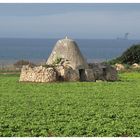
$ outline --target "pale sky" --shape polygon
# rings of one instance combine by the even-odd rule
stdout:
[[[86,3],[80,4],[4,4],[0,3],[0,37],[4,37],[37,38],[61,38],[67,35],[72,38],[82,38],[105,39],[111,39],[119,37],[123,37],[126,32],[130,33],[129,34],[128,38],[133,39],[140,39],[140,4],[94,4],[95,3],[89,4],[84,4]]]

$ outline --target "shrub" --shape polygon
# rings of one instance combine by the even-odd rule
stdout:
[[[22,68],[23,65],[28,65],[32,67],[36,65],[35,64],[29,61],[25,60],[20,60],[15,63],[14,64],[15,67],[18,68]]]
[[[53,63],[53,65],[59,64],[61,62],[62,58],[58,57],[57,57]]]
[[[133,45],[129,48],[119,57],[110,61],[109,63],[112,64],[118,63],[127,64],[131,65],[135,63],[140,63],[140,44],[136,44],[138,45]]]

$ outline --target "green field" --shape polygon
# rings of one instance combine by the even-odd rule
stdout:
[[[119,75],[121,80],[117,82],[101,82],[93,83],[95,82],[55,83],[48,84],[22,83],[18,83],[19,75],[0,75],[0,136],[127,136],[140,136],[140,73],[135,72],[131,73],[124,73]]]

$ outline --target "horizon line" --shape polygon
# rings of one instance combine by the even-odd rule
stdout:
[[[73,39],[74,41],[75,39],[83,39],[83,40],[140,40],[140,38],[139,39],[138,38],[128,38],[128,39],[124,39],[124,38],[78,38],[78,37],[74,38],[73,37],[69,39]],[[62,37],[59,38],[59,37],[54,37],[54,38],[46,38],[46,37],[0,37],[0,39],[64,39],[65,37],[62,38]],[[68,37],[69,38],[69,37]]]

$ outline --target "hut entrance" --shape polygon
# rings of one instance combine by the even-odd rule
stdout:
[[[86,79],[85,70],[83,69],[79,69],[80,82],[81,81],[86,81]]]

